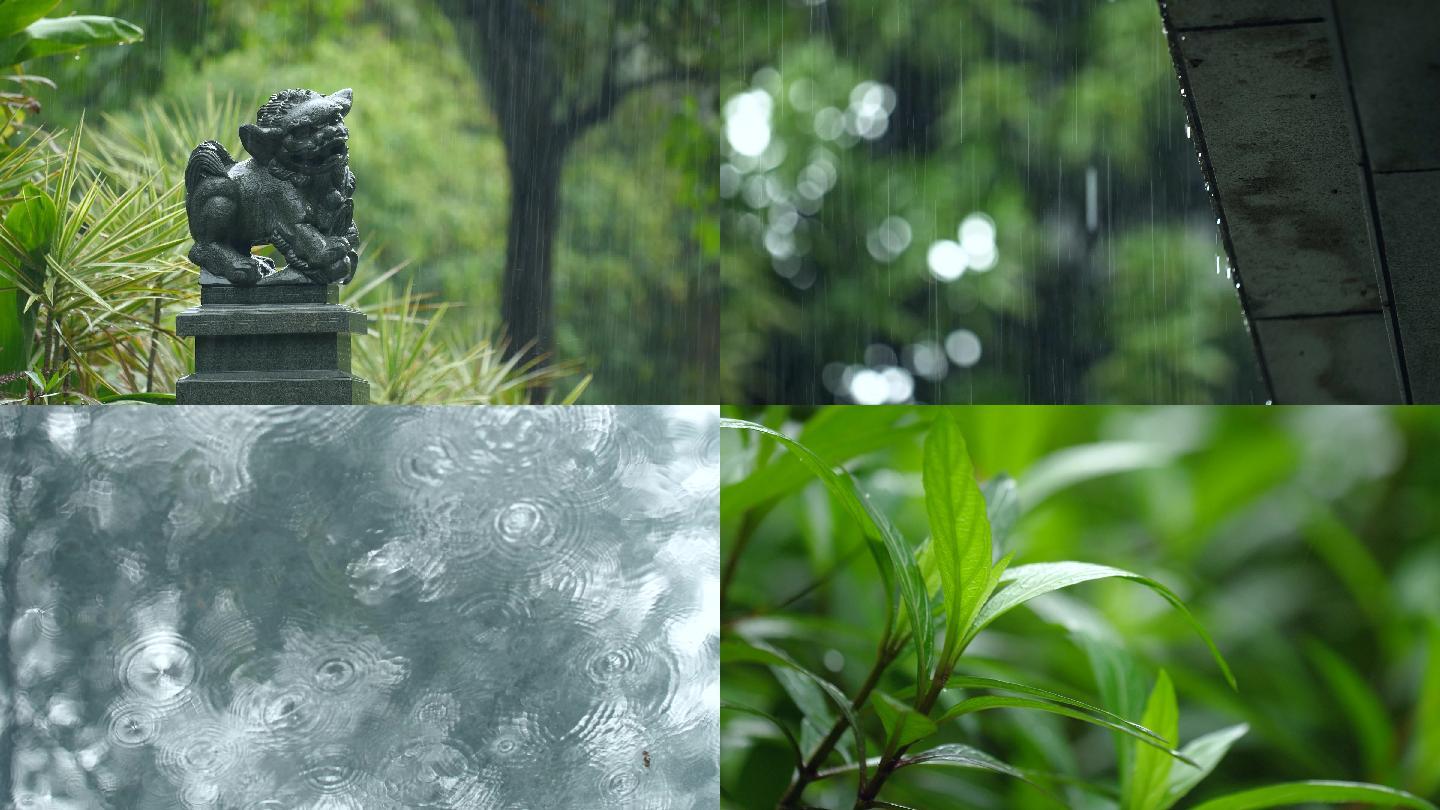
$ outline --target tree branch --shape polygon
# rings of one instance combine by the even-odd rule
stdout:
[[[603,84],[599,95],[593,103],[582,109],[576,110],[570,118],[569,124],[573,132],[577,135],[594,126],[607,120],[625,97],[634,92],[663,83],[697,79],[703,75],[701,71],[685,66],[673,66],[647,76],[621,84],[616,84],[613,75],[608,77],[609,86]],[[607,62],[607,74],[610,68]]]

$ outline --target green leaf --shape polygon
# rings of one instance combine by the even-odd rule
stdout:
[[[1157,733],[1143,725],[1132,722],[1116,714],[1063,694],[1018,683],[984,677],[966,676],[952,676],[947,682],[948,687],[966,689],[988,689],[1011,692],[1062,704],[1093,714],[1127,727],[1138,733],[1151,736],[1158,742],[1167,742]]]
[[[0,0],[0,38],[8,37],[21,31],[34,22],[42,17],[57,5],[60,0]]]
[[[90,47],[137,42],[143,38],[143,30],[130,22],[112,17],[85,15],[75,15],[63,17],[40,19],[0,42],[0,64],[13,65],[39,57],[78,50]]]
[[[1032,509],[1055,492],[1092,479],[1109,475],[1160,466],[1169,462],[1180,452],[1181,448],[1151,442],[1131,441],[1112,441],[1070,447],[1050,454],[1032,466],[1023,477],[1019,489],[1019,499],[1026,509]]]
[[[909,409],[880,406],[838,406],[820,410],[805,425],[797,439],[813,453],[833,464],[841,464],[859,456],[895,446],[899,438],[924,428],[923,422],[897,427],[895,423],[909,413]],[[727,520],[758,505],[787,495],[803,487],[813,476],[802,459],[788,455],[776,459],[765,467],[763,474],[753,474],[722,489],[721,518]]]
[[[1167,752],[1172,757],[1184,759],[1184,755],[1161,742],[1158,734],[1142,726],[1138,728],[1133,723],[1113,721],[1106,717],[1089,714],[1066,705],[1027,698],[1002,696],[981,696],[964,700],[949,709],[936,720],[937,726],[967,714],[986,710],[1011,708],[1041,711],[1066,717],[1106,728],[1112,731],[1132,737],[1148,745]]]
[[[990,480],[981,488],[986,504],[986,511],[991,530],[992,546],[999,548],[1003,548],[1020,514],[1020,507],[1017,482],[1008,475],[1000,474]]]
[[[151,392],[140,392],[138,393],[116,394],[103,395],[97,398],[100,403],[105,404],[128,402],[162,405],[171,405],[176,404],[176,395],[171,393]]]
[[[720,646],[721,664],[751,663],[764,665],[768,667],[784,667],[806,676],[828,695],[849,724],[856,731],[854,735],[857,751],[856,762],[865,762],[864,736],[860,731],[860,726],[848,699],[836,686],[803,666],[778,650],[760,642],[747,642],[734,639],[724,639]]]
[[[850,515],[865,531],[867,536],[880,542],[894,570],[907,616],[913,627],[918,672],[928,672],[934,656],[934,629],[930,617],[929,599],[915,553],[886,516],[872,505],[867,497],[863,496],[849,474],[835,469],[796,440],[758,424],[741,420],[725,418],[721,420],[721,428],[751,430],[776,438],[824,484]]]
[[[1180,761],[1173,764],[1166,789],[1165,799],[1158,807],[1165,810],[1173,805],[1213,771],[1235,742],[1248,732],[1250,726],[1242,723],[1212,732],[1197,738],[1181,748],[1181,752],[1195,764]]]
[[[908,705],[883,692],[876,692],[878,700],[872,702],[885,730],[888,749],[897,750],[935,733],[938,729],[935,723],[927,717],[918,713]]]
[[[1414,738],[1410,753],[1410,788],[1428,795],[1440,788],[1440,622],[1432,621],[1428,628],[1426,664],[1416,701]]]
[[[923,464],[924,496],[944,598],[946,635],[942,666],[947,665],[987,596],[993,558],[989,523],[986,513],[986,503],[974,476],[974,470],[959,426],[954,416],[947,411],[937,418],[925,442]]]
[[[1096,627],[1072,632],[1071,637],[1086,653],[1102,704],[1117,714],[1126,718],[1140,715],[1147,696],[1143,679],[1133,653]],[[1123,781],[1127,781],[1132,771],[1130,764],[1133,760],[1134,749],[1123,740],[1116,739],[1117,767]]]
[[[1228,683],[1236,689],[1236,683],[1230,668],[1206,630],[1194,617],[1178,596],[1159,582],[1135,573],[1113,567],[1079,562],[1056,562],[1025,565],[1009,569],[1001,578],[1002,587],[983,606],[971,631],[972,636],[1005,613],[1039,596],[1089,581],[1110,578],[1119,578],[1136,582],[1153,590],[1178,610],[1206,644]]]
[[[1390,769],[1395,761],[1395,742],[1397,735],[1381,698],[1353,667],[1334,651],[1317,641],[1312,641],[1305,648],[1311,661],[1325,681],[1338,706],[1344,713],[1364,755],[1368,777],[1379,778],[1381,773]]]
[[[983,770],[1006,775],[1029,782],[1029,778],[1020,770],[982,751],[966,745],[953,743],[940,745],[922,752],[908,756],[901,760],[898,767],[925,765],[942,765]]]
[[[20,257],[29,265],[34,265],[37,257],[43,254],[49,247],[54,237],[57,221],[57,210],[54,202],[42,189],[28,182],[22,189],[21,198],[10,207],[3,220],[4,228],[12,240],[27,253],[26,257]]]
[[[27,295],[16,287],[0,288],[0,374],[9,375],[25,371],[29,366],[35,331],[35,319],[34,310],[26,311],[24,305]],[[24,393],[25,387],[23,380],[16,379],[9,383],[0,385],[0,394],[13,397]]]
[[[1331,781],[1304,781],[1279,784],[1240,792],[1207,801],[1196,806],[1191,810],[1254,810],[1308,803],[1342,804],[1347,803],[1371,804],[1392,807],[1416,808],[1420,810],[1438,810],[1433,804],[1419,797],[1401,790],[1371,784]]]
[[[804,759],[798,742],[788,727],[780,720],[767,712],[745,705],[722,700],[720,706],[721,711],[728,710],[735,711],[765,719],[781,732],[791,750],[795,766],[797,770],[803,769]]]
[[[1129,810],[1156,810],[1164,803],[1173,759],[1150,746],[1138,750],[1133,762],[1131,779],[1127,783],[1123,806]],[[1178,743],[1178,708],[1172,682],[1165,671],[1161,670],[1148,701],[1140,724],[1158,733],[1168,747]]]

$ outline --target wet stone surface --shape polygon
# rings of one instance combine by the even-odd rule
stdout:
[[[0,414],[0,543],[6,567],[5,620],[12,629],[5,692],[13,701],[14,795],[19,806],[83,808],[718,808],[718,415],[710,408],[279,408],[51,409]]]

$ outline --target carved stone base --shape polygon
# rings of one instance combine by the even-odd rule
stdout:
[[[177,399],[180,404],[369,404],[369,383],[351,374],[351,334],[363,334],[367,328],[366,316],[360,311],[337,304],[338,290],[335,285],[291,285],[235,287],[217,285],[202,287],[202,305],[177,315],[176,328],[178,335],[195,337],[195,372],[177,381]]]

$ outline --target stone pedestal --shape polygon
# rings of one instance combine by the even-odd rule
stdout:
[[[358,310],[338,305],[337,285],[293,284],[262,285],[250,287],[203,285],[201,305],[177,315],[176,334],[195,338],[195,372],[177,381],[178,404],[369,404],[369,383],[351,374],[351,336],[367,331],[366,316]]]

